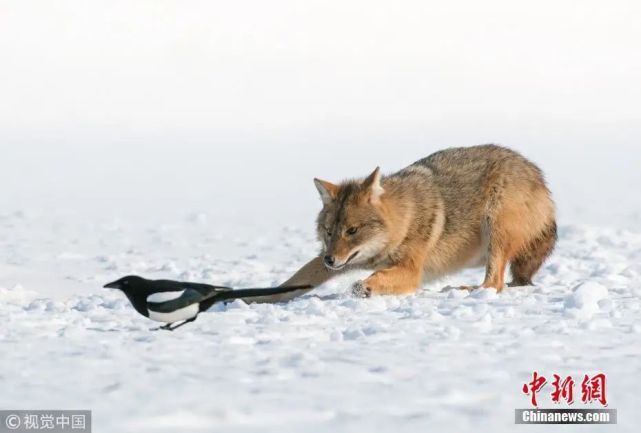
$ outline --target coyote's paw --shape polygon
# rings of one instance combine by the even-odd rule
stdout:
[[[359,280],[352,285],[352,292],[353,296],[362,298],[366,298],[371,296],[371,289],[367,287],[363,281]]]

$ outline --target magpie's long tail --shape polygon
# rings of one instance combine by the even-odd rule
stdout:
[[[313,289],[312,285],[299,285],[292,286],[269,288],[256,288],[240,289],[225,291],[220,293],[214,297],[214,302],[220,302],[228,300],[241,299],[248,303],[266,303],[283,302],[301,295]]]

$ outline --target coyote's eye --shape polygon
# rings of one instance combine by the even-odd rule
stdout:
[[[350,235],[354,235],[357,232],[358,228],[356,227],[351,227],[346,230],[346,234],[352,236]]]
[[[331,233],[332,234],[330,230],[326,230],[326,233],[328,237],[331,237]]]

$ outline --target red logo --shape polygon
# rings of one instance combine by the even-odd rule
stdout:
[[[586,373],[581,385],[582,399],[584,403],[595,401],[595,400],[600,402],[602,406],[607,406],[606,391],[606,376],[602,372],[590,378]]]
[[[547,382],[546,378],[542,376],[538,376],[538,374],[535,370],[533,373],[533,377],[532,381],[523,385],[522,389],[523,393],[527,394],[531,394],[531,404],[536,407],[537,405],[536,395],[539,391]]]
[[[565,400],[568,405],[571,405],[574,401],[573,395],[574,383],[575,383],[571,376],[567,376],[562,382],[560,376],[554,373],[554,380],[552,384],[555,390],[551,393],[552,401],[556,403],[560,403],[561,399]]]
[[[597,401],[603,406],[607,406],[606,391],[606,375],[601,372],[591,377],[585,374],[581,385],[581,399],[584,404],[591,403]],[[550,395],[553,402],[558,404],[565,400],[566,404],[571,405],[574,401],[574,390],[575,382],[571,375],[564,378],[556,374],[552,374],[554,379],[551,384],[553,389]],[[529,395],[532,406],[538,407],[537,395],[547,383],[547,379],[543,376],[539,375],[537,371],[534,371],[530,382],[523,384],[522,391],[524,394]]]

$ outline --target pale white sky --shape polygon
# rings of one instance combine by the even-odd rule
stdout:
[[[150,202],[176,200],[190,207],[208,207],[211,196],[226,206],[238,206],[239,196],[253,203],[281,208],[297,196],[306,207],[316,206],[311,176],[334,178],[363,175],[377,164],[389,172],[444,146],[497,142],[517,148],[540,163],[547,172],[563,211],[574,218],[600,221],[632,215],[641,202],[627,199],[629,190],[640,185],[641,132],[641,2],[635,1],[417,1],[165,1],[0,0],[0,146],[5,164],[0,203],[5,208],[32,206],[40,200],[149,198]]]

